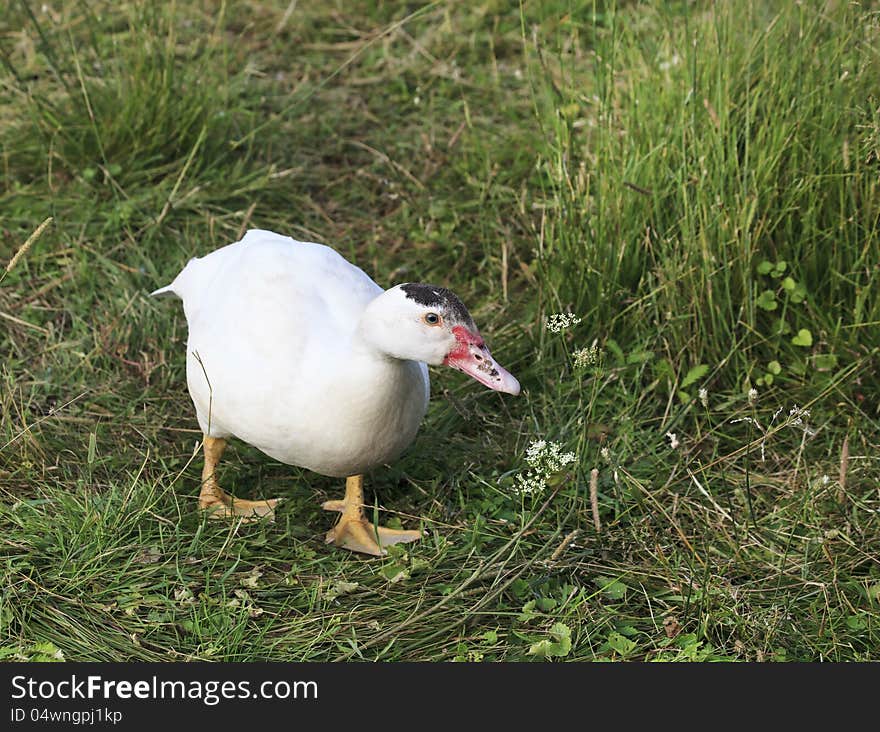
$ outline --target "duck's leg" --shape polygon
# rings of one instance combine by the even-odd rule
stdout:
[[[245,522],[264,518],[274,521],[274,510],[279,499],[254,501],[238,499],[225,492],[218,484],[216,478],[216,467],[226,446],[226,439],[214,438],[205,435],[203,441],[204,461],[201,490],[199,497],[199,509],[207,511],[210,518],[244,517]]]
[[[322,506],[325,510],[338,511],[342,514],[335,527],[326,533],[326,542],[354,551],[379,556],[387,554],[383,547],[393,544],[415,541],[421,538],[421,532],[412,530],[397,530],[375,525],[366,519],[363,509],[363,475],[347,477],[345,496],[343,500],[333,500],[325,502]]]

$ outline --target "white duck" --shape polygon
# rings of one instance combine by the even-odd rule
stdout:
[[[324,503],[323,508],[343,514],[325,540],[357,552],[381,556],[386,545],[417,540],[421,532],[389,529],[369,523],[363,513],[363,472],[394,459],[413,441],[427,407],[429,391],[428,365],[446,364],[469,375],[491,389],[516,395],[521,390],[517,380],[495,362],[462,302],[446,288],[407,282],[384,291],[369,276],[326,245],[296,241],[269,231],[251,230],[239,241],[189,262],[171,284],[151,294],[173,293],[182,299],[188,324],[187,383],[204,437],[204,464],[199,505],[213,516],[273,517],[277,500],[248,501],[234,498],[221,489],[214,474],[228,437],[235,436],[278,460],[330,476],[347,477],[345,498]]]

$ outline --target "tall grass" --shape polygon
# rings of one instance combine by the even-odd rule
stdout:
[[[877,32],[857,6],[840,6],[827,12],[791,3],[778,9],[752,4],[686,11],[684,17],[671,17],[667,10],[638,6],[609,10],[601,19],[587,8],[580,21],[596,43],[591,49],[562,58],[555,69],[535,63],[539,121],[546,143],[539,162],[543,176],[543,205],[554,213],[544,219],[538,259],[555,308],[571,307],[605,326],[607,333],[642,331],[646,314],[673,353],[726,366],[722,383],[731,388],[754,370],[759,359],[801,362],[805,353],[774,334],[770,315],[755,304],[769,283],[755,271],[760,261],[786,261],[790,275],[807,289],[805,306],[789,313],[794,332],[805,326],[822,339],[822,348],[847,362],[877,348],[877,330],[864,324],[878,321],[877,270],[866,263],[877,250],[877,166],[865,151],[879,58],[869,50]],[[526,38],[526,49],[538,58],[542,50]]]

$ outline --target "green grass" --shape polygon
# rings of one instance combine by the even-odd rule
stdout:
[[[8,659],[127,660],[863,660],[880,658],[880,427],[878,361],[880,342],[880,13],[872,3],[502,3],[278,3],[14,3],[0,22],[0,261],[6,264],[48,216],[53,220],[0,280],[0,544],[1,548],[0,657]],[[286,498],[276,523],[238,526],[203,520],[197,510],[200,435],[184,382],[185,323],[179,303],[147,298],[189,259],[237,239],[250,226],[333,244],[384,286],[415,279],[447,285],[466,302],[497,356],[524,384],[521,398],[500,397],[452,371],[432,370],[432,405],[417,441],[396,464],[375,469],[367,484],[387,522],[425,528],[425,539],[378,561],[326,547],[322,538],[332,519],[319,505],[342,490],[339,482],[274,462],[244,444],[235,443],[222,462],[221,482],[238,496]],[[536,494],[516,494],[529,445],[543,438],[577,455]],[[569,311],[582,321],[558,334],[546,329],[545,317]],[[589,486],[597,468],[595,517]]]

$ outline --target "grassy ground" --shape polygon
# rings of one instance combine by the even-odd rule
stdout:
[[[0,281],[0,545],[3,549],[0,657],[17,659],[430,660],[854,660],[880,658],[880,428],[878,362],[880,311],[880,15],[868,2],[739,3],[501,2],[414,4],[357,2],[35,3],[22,0],[0,18],[0,259],[7,264],[46,218],[53,218]],[[497,357],[525,386],[519,399],[500,396],[451,371],[433,370],[433,401],[418,440],[401,460],[367,477],[386,522],[424,526],[426,539],[378,561],[326,547],[321,540],[332,519],[318,507],[342,487],[335,481],[275,462],[239,443],[224,460],[222,482],[241,497],[285,496],[277,523],[239,526],[203,521],[197,510],[200,436],[184,381],[185,323],[179,303],[146,297],[191,258],[234,240],[250,226],[333,244],[384,285],[415,279],[448,285],[466,301]],[[529,465],[527,450],[541,439],[577,456],[559,472]],[[581,320],[555,333],[545,318],[570,311]]]

